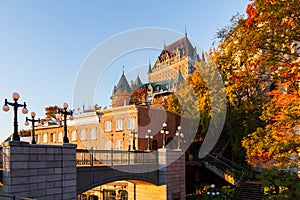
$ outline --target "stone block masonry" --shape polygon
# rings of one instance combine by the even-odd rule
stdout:
[[[183,151],[179,150],[180,151],[165,149],[160,149],[158,150],[159,156],[159,162],[160,166],[159,175],[159,185],[166,185],[166,199],[169,200],[181,200],[185,199],[185,154]]]
[[[27,198],[42,200],[61,200],[76,199],[77,179],[76,170],[76,145],[72,144],[54,145],[48,145],[30,144],[26,142],[19,142],[11,141],[3,144],[3,162],[4,166],[3,173],[3,195],[11,196],[15,196],[16,199]]]

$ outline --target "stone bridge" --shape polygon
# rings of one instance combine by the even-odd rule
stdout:
[[[0,196],[12,197],[16,199],[57,199],[59,200],[76,199],[77,195],[82,193],[97,186],[112,182],[121,180],[146,182],[154,187],[159,187],[159,194],[155,195],[152,189],[146,194],[137,187],[135,199],[144,199],[148,195],[150,199],[173,199],[185,199],[185,158],[181,151],[175,151],[164,149],[154,152],[105,151],[95,150],[76,150],[76,145],[72,144],[54,145],[47,145],[31,144],[24,142],[14,142],[8,142],[3,144],[2,155],[2,184]]]

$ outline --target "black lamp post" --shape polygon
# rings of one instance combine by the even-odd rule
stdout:
[[[180,150],[181,148],[181,140],[184,136],[182,132],[181,134],[181,131],[182,127],[180,126],[178,126],[176,131],[177,143],[177,150]]]
[[[153,137],[151,134],[151,130],[149,129],[148,129],[146,134],[145,137],[145,139],[146,137],[148,141],[147,146],[147,151],[150,151],[150,140],[154,138]]]
[[[69,140],[67,134],[67,116],[70,115],[69,119],[71,120],[75,119],[73,117],[73,111],[71,110],[68,111],[67,108],[68,108],[68,104],[67,103],[63,103],[62,108],[58,108],[57,113],[59,113],[55,116],[59,119],[61,119],[62,115],[61,117],[62,114],[64,118],[63,117],[64,125],[64,134],[63,143],[69,143]]]
[[[32,119],[29,119],[27,116],[26,119],[25,125],[28,126],[30,121],[31,123],[32,121],[32,140],[31,144],[36,144],[35,137],[35,122],[41,123],[40,122],[40,118],[39,118],[36,120],[34,119],[36,115],[36,114],[35,112],[31,112],[31,115]]]
[[[27,106],[25,102],[23,103],[25,104],[20,104],[17,102],[20,97],[20,96],[17,92],[13,92],[15,93],[12,93],[12,97],[14,101],[13,103],[7,101],[7,99],[5,99],[5,102],[3,107],[3,111],[8,112],[10,108],[9,107],[8,105],[12,106],[14,109],[14,122],[13,127],[14,125],[14,130],[12,140],[15,141],[20,141],[20,138],[18,134],[18,127],[17,112],[19,107],[23,107],[22,112],[23,114],[27,114],[28,113],[28,109],[25,107]]]
[[[131,135],[133,138],[133,150],[136,150],[135,139],[136,141],[136,136],[138,133],[134,130],[131,131]]]
[[[162,148],[164,149],[166,146],[166,135],[170,133],[169,132],[167,129],[167,123],[163,123],[162,128],[160,132],[163,136],[163,143]]]

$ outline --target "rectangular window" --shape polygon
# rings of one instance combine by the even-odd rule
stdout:
[[[116,150],[122,150],[123,148],[123,140],[116,140]]]
[[[133,118],[129,118],[131,119],[128,119],[127,126],[128,129],[134,129],[135,125],[134,123],[134,119]]]
[[[111,141],[106,141],[105,144],[105,150],[111,150]]]
[[[94,128],[90,130],[90,134],[91,140],[96,140],[97,139],[96,132],[96,128]]]
[[[106,121],[105,124],[105,131],[111,131],[111,121]]]
[[[59,132],[58,135],[58,142],[62,142],[62,132]]]
[[[43,135],[43,143],[47,143],[48,141],[48,135],[49,134],[45,133]]]
[[[50,142],[55,142],[55,133],[50,133]]]
[[[71,132],[71,141],[76,141],[77,139],[77,134],[75,130]]]
[[[82,140],[86,140],[86,129],[82,129],[80,132],[80,139]]]
[[[116,130],[118,131],[119,130],[123,130],[122,125],[122,120],[116,120]]]

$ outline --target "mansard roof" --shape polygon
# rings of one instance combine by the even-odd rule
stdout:
[[[173,52],[179,50],[182,56],[187,56],[194,57],[194,52],[195,54],[194,48],[190,42],[187,36],[186,34],[184,37],[164,47],[163,52]]]
[[[185,35],[185,36],[178,40],[168,45],[165,45],[164,48],[158,57],[153,67],[152,68],[150,63],[149,66],[148,73],[151,73],[154,68],[155,70],[157,63],[158,63],[165,59],[167,57],[171,57],[175,56],[179,51],[180,56],[186,56],[190,57],[194,59],[195,57],[198,61],[199,60],[199,56],[196,51],[196,48],[193,47],[186,34]]]

